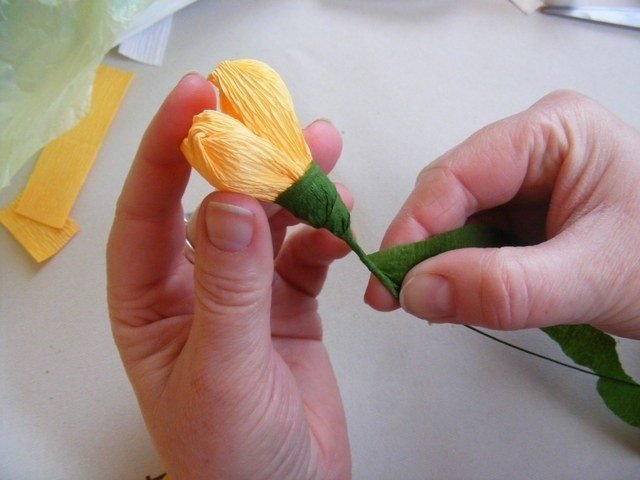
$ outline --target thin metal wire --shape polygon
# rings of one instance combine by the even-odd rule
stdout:
[[[581,368],[543,355],[524,348],[510,343],[483,331],[475,327],[468,325],[463,325],[467,328],[475,332],[501,344],[530,355],[550,362],[568,368],[600,378],[625,384],[638,388],[640,384],[635,383],[627,380],[599,374],[587,369]]]

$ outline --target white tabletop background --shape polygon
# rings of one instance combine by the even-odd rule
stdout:
[[[110,53],[105,62],[137,73],[71,215],[83,229],[58,256],[38,267],[3,228],[0,234],[0,479],[101,479],[141,480],[164,471],[146,432],[111,337],[105,298],[105,246],[116,199],[143,131],[166,94],[184,73],[195,70],[206,73],[222,59],[246,57],[261,59],[279,70],[290,88],[303,124],[323,116],[331,119],[344,135],[344,155],[331,177],[348,185],[355,195],[354,228],[367,251],[376,250],[385,229],[410,190],[421,168],[486,124],[522,110],[553,89],[574,89],[594,98],[635,127],[640,128],[640,32],[537,15],[526,16],[505,0],[428,1],[324,0],[200,1],[176,14],[164,67],[144,66]],[[353,254],[335,265],[321,299],[327,341],[347,411],[355,479],[640,479],[640,434],[609,413],[595,391],[595,378],[524,355],[458,326],[431,326],[400,311],[382,314],[373,311],[361,301],[368,274]],[[502,338],[557,358],[564,358],[554,343],[538,331],[499,333]],[[619,344],[629,372],[640,377],[640,345],[627,339]],[[33,165],[31,161],[0,195],[3,206],[23,187]],[[184,199],[185,208],[192,209],[209,190],[205,183],[194,178]]]

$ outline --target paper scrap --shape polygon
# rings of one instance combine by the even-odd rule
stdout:
[[[513,4],[517,7],[523,12],[527,14],[531,14],[537,11],[541,7],[545,5],[544,1],[538,0],[510,0],[512,4]]]
[[[134,18],[149,7],[153,0],[131,0],[114,2],[110,0],[74,1],[0,1],[0,35],[2,46],[0,89],[0,188],[5,187],[21,166],[46,144],[74,126],[88,111],[91,87],[98,66],[108,51],[114,46],[117,35],[126,29]]]
[[[138,62],[156,66],[162,65],[163,60],[171,30],[172,16],[168,16],[146,29],[122,42],[117,49],[119,53]]]
[[[0,0],[0,32],[2,55],[0,63],[0,179],[0,189],[6,186],[23,165],[46,144],[74,126],[88,111],[90,92],[96,70],[107,52],[125,39],[189,4],[195,0],[138,0],[44,1]]]
[[[19,200],[19,198],[0,211],[0,222],[38,263],[42,262],[48,259],[54,255],[67,244],[70,239],[79,231],[79,227],[72,219],[68,218],[61,229],[51,227],[35,221],[18,214],[14,209]]]
[[[98,69],[94,84],[90,112],[78,125],[53,141],[44,148],[40,156],[16,207],[16,213],[54,228],[63,228],[69,216],[71,209],[100,148],[109,126],[116,113],[133,77],[132,73],[101,65]]]
[[[168,16],[176,12],[193,3],[198,0],[157,0],[149,2],[148,7],[135,16],[132,21],[128,23],[127,28],[117,35],[115,46],[134,36]]]

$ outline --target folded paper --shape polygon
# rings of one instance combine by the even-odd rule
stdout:
[[[208,79],[219,89],[221,112],[208,110],[194,117],[192,126],[181,148],[187,159],[196,170],[217,189],[245,193],[260,200],[276,202],[317,228],[325,228],[346,242],[375,276],[397,296],[394,285],[378,267],[370,261],[353,236],[350,227],[350,215],[332,183],[314,162],[298,121],[289,91],[277,72],[262,62],[251,59],[221,62]]]
[[[141,63],[157,66],[161,66],[163,61],[171,30],[172,20],[172,16],[168,16],[142,31],[128,38],[121,43],[118,48],[118,53]]]
[[[15,201],[0,210],[0,222],[14,237],[31,256],[38,262],[42,262],[48,259],[54,255],[67,244],[72,237],[78,232],[79,228],[77,224],[71,219],[67,218],[62,228],[54,228],[22,216],[16,212],[15,205],[19,202]]]

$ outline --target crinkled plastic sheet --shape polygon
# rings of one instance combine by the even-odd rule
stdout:
[[[29,158],[51,140],[75,125],[88,111],[91,87],[97,67],[105,55],[115,44],[118,37],[138,14],[155,2],[150,0],[0,0],[0,188],[6,187],[12,177]]]

